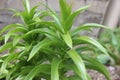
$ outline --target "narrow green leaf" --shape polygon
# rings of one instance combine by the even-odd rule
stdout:
[[[81,46],[76,48],[76,51],[80,53],[86,51],[95,52],[95,49],[92,47],[88,47],[88,45],[84,46]]]
[[[81,41],[89,43],[95,46],[104,53],[109,56],[105,48],[98,42],[94,39],[86,36],[82,36],[78,38],[75,39],[79,42],[80,41]]]
[[[13,54],[9,54],[9,55],[2,64],[1,69],[0,68],[1,73],[6,73],[4,74],[8,73],[7,69],[6,68],[9,62],[17,58],[18,54],[17,54],[11,53]]]
[[[89,6],[86,6],[82,7],[78,9],[74,12],[72,14],[72,18],[74,18],[79,14],[82,12],[83,12],[89,8]]]
[[[12,47],[12,42],[9,42],[0,47],[0,52],[2,52]]]
[[[30,13],[30,5],[29,0],[22,0],[24,7],[28,14]]]
[[[82,80],[82,75],[81,77],[82,73],[80,73],[78,68],[77,67],[77,66],[72,64],[71,67],[71,68],[75,73],[76,74],[79,76],[79,80]]]
[[[14,29],[9,32],[11,33],[25,33],[29,30],[27,28],[23,27],[18,27],[14,28]]]
[[[24,80],[25,77],[21,75],[20,75],[15,79],[18,80]],[[12,80],[11,78],[10,80]]]
[[[30,12],[30,5],[29,0],[25,0],[26,5],[26,9],[28,12],[29,14]]]
[[[82,80],[82,77],[80,72],[79,71],[79,70],[76,65],[72,64],[71,64],[68,66],[66,67],[70,67],[72,71],[73,69],[74,72],[79,78],[76,79]],[[86,80],[92,80],[89,74],[86,74],[88,79]]]
[[[17,78],[20,78],[20,80],[24,80],[26,76],[25,75],[29,73],[33,68],[35,66],[29,66],[31,65],[27,66],[24,66],[26,61],[19,61],[19,63],[18,61],[16,65],[15,63],[15,65],[10,71],[9,69],[9,73],[7,75],[8,80],[15,80],[16,79],[17,80]],[[17,59],[18,59],[18,58],[17,57]],[[20,60],[20,59],[19,58],[19,60]]]
[[[74,62],[78,69],[80,74],[82,74],[79,76],[83,79],[81,80],[88,80],[87,75],[86,69],[83,61],[79,55],[75,50],[71,50],[67,52],[68,54]]]
[[[51,14],[51,15],[54,19],[59,31],[63,33],[64,33],[64,30],[63,25],[59,17],[54,14]]]
[[[111,29],[103,25],[95,23],[88,23],[77,27],[76,29],[72,30],[72,36],[73,36],[79,33],[80,31],[89,30],[92,28],[102,28],[109,29],[109,30]]]
[[[16,36],[18,32],[19,33],[23,33],[27,32],[27,29],[23,27],[16,27],[16,28],[8,32],[5,36],[5,43],[8,41],[11,36]]]
[[[59,16],[54,10],[51,9],[48,6],[44,5],[50,12],[48,13],[54,19],[55,25],[56,25],[57,29],[59,31],[61,32],[64,33],[64,28],[63,28],[62,20]],[[47,12],[46,13],[47,13]]]
[[[64,21],[68,18],[69,15],[70,17],[71,11],[71,5],[68,4],[66,0],[59,0],[60,6],[61,11],[60,9],[62,16],[62,17]]]
[[[51,64],[51,80],[59,80],[59,65],[61,61],[62,60],[56,59],[58,58],[54,58]]]
[[[6,34],[5,37],[5,45],[11,37],[11,36],[15,36],[17,34],[10,32]]]
[[[36,10],[39,6],[37,5],[33,7],[30,11],[31,20],[33,18]]]
[[[41,28],[39,29],[35,29],[30,31],[22,36],[22,38],[25,38],[30,35],[36,33],[43,34],[49,38],[52,39],[50,38],[58,39],[58,37],[57,37],[55,32],[51,30],[43,29],[45,28]]]
[[[14,46],[21,40],[21,36],[20,35],[16,35],[13,40],[13,46]]]
[[[34,29],[30,31],[23,35],[23,38],[27,37],[29,35],[36,33],[47,33],[45,29],[41,28],[42,29]]]
[[[69,32],[66,33],[68,34],[63,35],[63,38],[66,44],[71,48],[72,48],[72,40]]]
[[[49,40],[44,40],[40,42],[36,45],[35,45],[29,55],[28,60],[29,61],[33,56],[34,58],[34,56],[42,47],[49,46],[49,44],[52,42]]]
[[[81,55],[82,58],[86,61],[87,61],[86,66],[88,68],[96,70],[103,74],[104,74],[107,79],[107,80],[111,80],[110,75],[108,71],[105,66],[95,59],[87,56]]]
[[[5,43],[4,41],[5,45],[12,34],[8,33],[10,34],[6,34],[5,37]]]
[[[36,10],[36,14],[35,12],[34,15],[33,20],[37,21],[37,22],[42,20],[40,19],[42,19],[47,16],[48,16],[48,14],[46,10],[40,11]]]
[[[10,29],[18,27],[25,27],[23,25],[19,24],[11,24],[9,25],[4,27],[0,32],[0,34],[4,34],[2,33]]]
[[[63,19],[65,19],[66,15],[66,4],[67,4],[65,0],[59,0],[61,12]]]
[[[43,73],[47,71],[50,72],[50,65],[46,64],[42,64],[35,66],[29,73],[25,78],[24,80],[33,80],[34,77],[41,72],[43,72]]]
[[[54,31],[50,30],[46,30],[47,34],[45,35],[50,39],[54,41],[58,42],[61,41],[59,42],[63,41],[59,39],[59,38]]]
[[[26,54],[26,52],[24,51],[22,52],[20,52],[18,58],[20,59],[22,57],[24,57],[22,56]]]
[[[65,23],[66,28],[65,26],[65,31],[67,31],[71,29],[72,25],[74,20],[79,14],[87,9],[88,9],[89,6],[84,6],[86,7],[83,7],[77,10],[70,15],[69,18],[68,17]]]

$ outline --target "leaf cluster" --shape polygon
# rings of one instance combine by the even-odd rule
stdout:
[[[120,44],[119,46],[120,42],[119,38],[120,40],[120,35],[119,35],[120,33],[119,29],[120,30],[119,28],[117,28],[113,31],[108,30],[104,30],[100,36],[99,40],[103,45],[104,46],[105,46],[108,51],[110,56],[111,56],[114,61],[116,65],[120,65]]]
[[[94,39],[90,37],[86,36],[81,36],[79,33],[83,31],[88,30],[88,31],[92,28],[97,27],[101,27],[105,28],[105,26],[99,24],[93,23],[89,23],[81,25],[76,28],[72,28],[74,21],[74,20],[81,12],[85,11],[88,7],[88,6],[83,7],[73,12],[72,13],[72,9],[71,5],[66,2],[66,0],[59,0],[60,8],[60,14],[57,13],[53,10],[46,6],[48,8],[46,12],[46,10],[38,10],[39,5],[37,5],[30,9],[29,0],[23,0],[24,10],[25,11],[20,12],[13,9],[10,9],[15,12],[15,15],[19,16],[23,22],[23,24],[17,23],[15,24],[11,24],[3,28],[0,32],[0,40],[4,40],[6,42],[0,48],[0,52],[4,52],[4,51],[8,50],[8,53],[0,57],[0,79],[4,78],[7,80],[43,80],[41,79],[50,80],[91,80],[91,79],[86,70],[86,68],[94,69],[94,70],[98,71],[103,74],[104,74],[107,79],[108,80],[110,80],[109,72],[106,70],[105,66],[100,63],[96,58],[88,55],[83,54],[83,52],[90,51],[94,52],[94,48],[96,47],[106,55],[109,56],[105,48],[98,42]],[[66,75],[69,70],[70,71],[71,69],[74,73],[75,74],[67,76],[68,75]],[[49,16],[52,20],[46,20],[45,18]],[[95,47],[88,47],[92,45]]]

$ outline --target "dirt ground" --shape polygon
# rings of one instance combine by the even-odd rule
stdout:
[[[111,77],[112,80],[120,80],[120,66],[114,66],[116,67],[110,66],[106,68],[109,70]],[[90,70],[88,70],[88,72],[92,78],[92,80],[106,80],[108,79],[104,79],[106,78],[101,74],[96,71]]]

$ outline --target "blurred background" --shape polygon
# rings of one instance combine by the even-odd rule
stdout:
[[[117,6],[117,8],[120,8],[120,6],[118,6],[120,2],[120,0],[67,0],[68,2],[72,3],[73,6],[73,11],[83,6],[85,6],[85,5],[90,5],[90,8],[86,11],[78,16],[79,16],[76,18],[75,23],[74,25],[75,27],[81,24],[84,24],[84,23],[101,23],[101,24],[105,24],[105,25],[110,26],[111,25],[112,27],[116,26],[116,23],[118,25],[118,19],[119,19],[118,17],[120,17],[120,16],[118,16],[118,14],[120,15],[119,12],[120,12],[119,10],[120,10],[120,9],[118,10],[118,9],[116,10],[117,12],[114,11],[111,11],[111,9],[114,10],[116,9],[115,6]],[[20,22],[19,18],[16,17],[12,17],[12,15],[13,13],[7,10],[6,10],[4,8],[13,8],[21,11],[23,10],[22,3],[21,0],[0,0],[0,29],[6,25],[12,23]],[[33,6],[39,3],[39,2],[41,2],[47,5],[56,11],[59,12],[59,5],[58,2],[59,0],[30,0],[31,6]],[[93,37],[96,37],[99,34],[100,29],[95,29],[93,30],[93,33],[88,33],[88,32],[85,32],[85,34],[92,35]],[[113,23],[114,25],[111,25],[111,22],[110,21],[112,21],[113,22],[113,19],[115,22]],[[41,7],[39,9],[47,9],[45,7]],[[112,17],[112,20],[109,19],[111,18],[111,14],[115,16]],[[116,18],[117,17],[117,19],[114,20],[114,18]],[[108,13],[111,11],[111,14]],[[112,12],[114,12],[114,14]],[[115,14],[116,12],[117,14]],[[118,4],[118,5],[115,5]],[[117,20],[117,23],[116,20]],[[110,25],[109,25],[110,22]],[[110,9],[109,9],[110,8]]]

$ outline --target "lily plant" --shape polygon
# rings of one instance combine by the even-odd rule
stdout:
[[[111,80],[110,77],[109,73],[103,64],[98,61],[96,57],[88,56],[90,55],[85,55],[84,52],[89,51],[87,52],[91,51],[96,47],[102,52],[106,55],[109,56],[106,50],[101,44],[91,37],[85,36],[80,35],[80,32],[87,30],[91,30],[91,28],[101,27],[106,28],[105,26],[99,24],[93,23],[89,23],[81,25],[75,28],[72,28],[75,19],[78,15],[86,10],[90,6],[86,6],[79,9],[73,12],[72,9],[72,5],[68,4],[66,0],[59,0],[60,9],[60,13],[58,13],[51,9],[47,6],[43,5],[48,9],[46,10],[38,10],[39,5],[33,6],[35,7],[30,8],[29,1],[30,0],[22,0],[24,7],[24,11],[20,12],[16,10],[12,9],[10,10],[14,11],[16,16],[19,16],[23,23],[17,23],[8,25],[1,30],[0,33],[0,40],[4,40],[4,44],[0,47],[0,52],[2,53],[5,51],[7,51],[4,55],[0,56],[0,79],[13,80],[44,80],[42,79],[49,80],[92,80],[86,70],[87,68],[96,70],[97,71],[101,73],[105,76],[107,80]],[[73,74],[66,75],[69,71],[73,71]],[[90,50],[88,47],[92,45],[93,45]],[[50,17],[49,21],[45,18]]]

